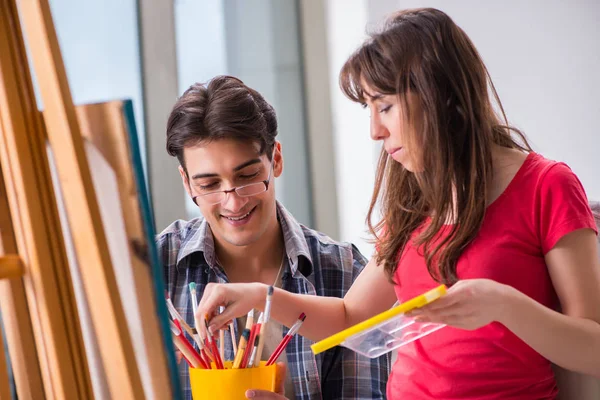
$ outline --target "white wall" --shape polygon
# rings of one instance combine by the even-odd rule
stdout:
[[[593,0],[566,1],[548,0],[485,2],[474,0],[400,0],[361,0],[350,2],[333,0],[329,9],[332,92],[334,99],[336,154],[338,161],[338,197],[340,205],[341,239],[355,241],[366,253],[370,248],[365,242],[355,239],[364,236],[364,219],[373,182],[368,176],[373,171],[373,151],[368,149],[368,130],[366,113],[363,117],[359,107],[338,97],[337,75],[342,62],[354,49],[357,39],[365,32],[365,25],[401,8],[424,7],[436,7],[448,13],[469,35],[480,52],[489,70],[510,122],[525,132],[535,150],[549,158],[566,162],[580,178],[590,199],[600,200],[600,179],[596,177],[600,164],[600,136],[597,131],[597,119],[600,115],[600,29],[597,23],[600,19],[600,2]],[[357,17],[356,12],[366,4],[366,10]],[[343,10],[350,7],[353,11],[348,14]]]
[[[137,4],[135,0],[104,0],[100,2],[85,0],[50,0],[51,10],[74,103],[79,104],[92,103],[120,99],[132,99],[142,154],[142,162],[146,165],[146,143],[144,129],[141,71],[140,63]]]
[[[367,112],[344,96],[339,88],[338,79],[339,72],[346,59],[366,38],[365,31],[368,15],[368,3],[363,0],[352,1],[342,0],[326,1],[327,9],[328,41],[329,53],[331,105],[335,155],[334,155],[339,222],[339,240],[353,242],[366,257],[372,254],[373,246],[366,241],[369,237],[366,230],[365,219],[369,206],[374,180],[376,162],[375,145],[369,136],[369,118]]]

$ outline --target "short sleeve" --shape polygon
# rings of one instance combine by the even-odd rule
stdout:
[[[539,193],[539,230],[542,249],[544,254],[548,253],[562,237],[578,229],[590,228],[597,234],[598,232],[590,206],[584,189],[579,179],[565,163],[555,163],[548,168],[540,183]]]

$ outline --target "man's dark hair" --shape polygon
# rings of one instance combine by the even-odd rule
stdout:
[[[175,104],[168,120],[166,149],[169,154],[178,158],[180,164],[187,172],[183,155],[184,148],[219,139],[232,139],[260,144],[260,154],[266,153],[270,160],[277,133],[277,125],[276,114],[272,106],[265,100],[261,94],[245,85],[241,80],[230,76],[217,76],[205,84],[196,83],[189,87]]]

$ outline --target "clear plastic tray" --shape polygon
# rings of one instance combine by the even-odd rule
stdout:
[[[444,327],[445,325],[439,324],[418,322],[411,318],[406,316],[407,313],[416,308],[422,307],[436,300],[446,294],[446,285],[441,285],[436,288],[415,297],[355,325],[311,345],[314,354],[318,354],[338,345],[346,347],[369,358],[374,358],[398,348]]]
[[[341,345],[369,358],[375,358],[416,340],[447,326],[442,324],[416,322],[413,318],[400,314],[390,319],[349,337],[341,343]]]

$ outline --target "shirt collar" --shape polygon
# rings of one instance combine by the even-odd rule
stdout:
[[[290,261],[290,266],[292,275],[295,275],[300,265],[300,256],[305,257],[307,261],[305,270],[300,271],[303,275],[308,276],[312,273],[313,263],[310,250],[302,227],[294,217],[277,201],[277,209],[278,219],[281,226],[284,238],[286,253]]]
[[[313,263],[309,247],[301,225],[295,219],[278,201],[276,204],[278,220],[281,226],[283,234],[286,254],[289,260],[292,275],[295,275],[299,267],[300,256],[303,256],[308,261],[305,267],[300,271],[303,275],[307,276],[312,273]],[[202,252],[209,267],[213,269],[217,268],[213,233],[208,222],[201,217],[191,221],[189,228],[185,233],[182,239],[177,259],[177,265],[185,258],[193,253]]]

